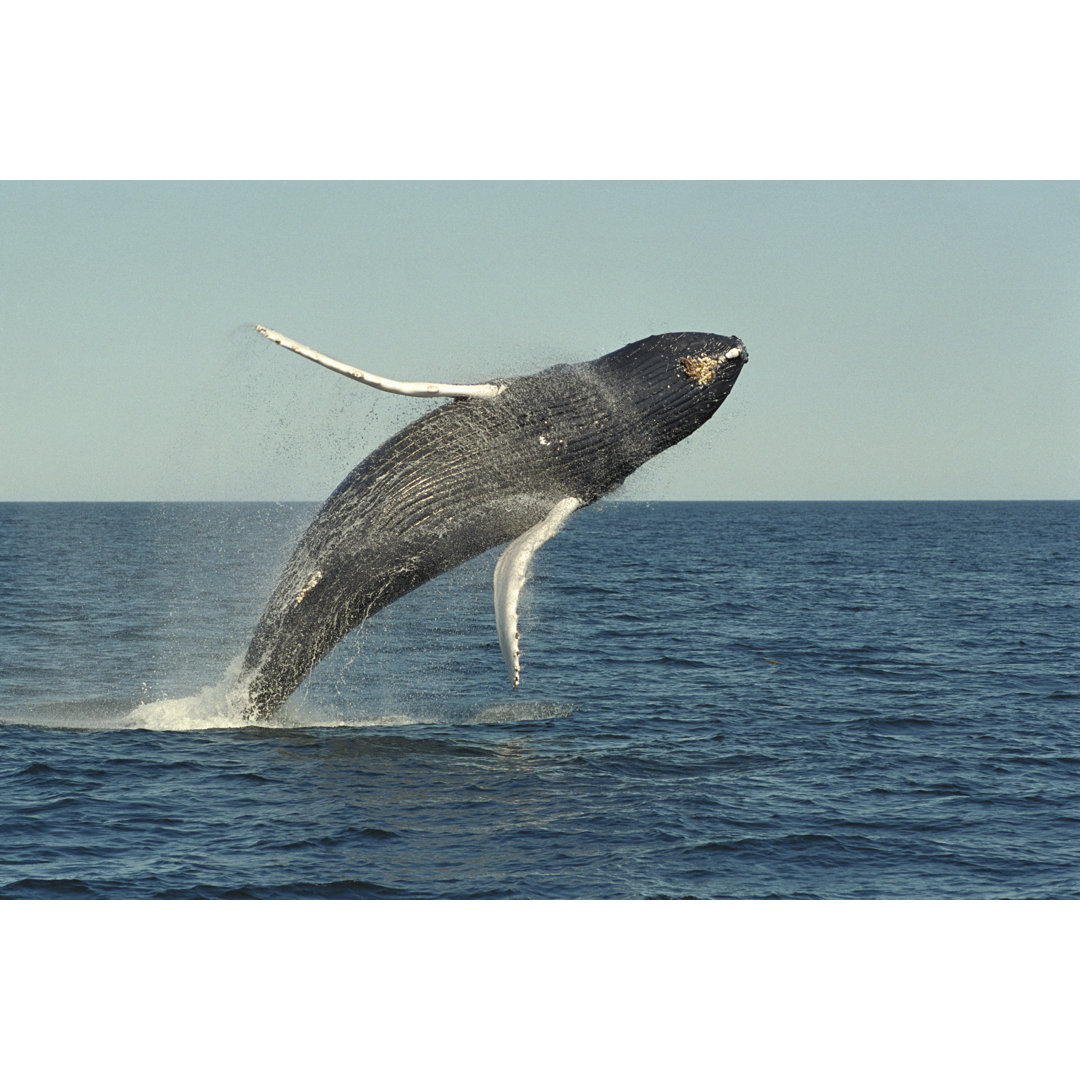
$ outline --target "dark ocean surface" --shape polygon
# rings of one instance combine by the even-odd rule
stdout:
[[[427,584],[343,640],[268,727],[246,727],[226,709],[225,688],[289,551],[317,507],[307,504],[0,504],[0,898],[1080,898],[1080,502],[828,503],[636,503],[614,500],[580,512],[539,554],[522,607],[522,689],[511,692],[495,634],[491,587],[496,551]]]

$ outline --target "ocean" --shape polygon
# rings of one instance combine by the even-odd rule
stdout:
[[[665,898],[1080,898],[1080,502],[638,503],[613,499],[581,511],[540,551],[522,604],[522,688],[512,692],[495,635],[491,583],[496,551],[436,579],[375,616],[341,642],[271,722],[249,727],[228,710],[224,692],[284,561],[317,507],[313,504],[195,503],[0,503],[0,898],[660,899]]]

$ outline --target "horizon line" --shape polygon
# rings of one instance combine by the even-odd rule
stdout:
[[[940,503],[967,502],[978,503],[1033,502],[1080,502],[1080,497],[971,497],[840,497],[679,499],[656,498],[652,499],[630,498],[613,498],[608,497],[583,507],[614,503],[644,505],[659,503],[752,503],[759,504],[816,503]],[[0,505],[140,505],[244,505],[322,504],[326,498],[163,498],[98,498],[86,499],[70,498],[52,499],[48,498],[10,499],[0,498]]]

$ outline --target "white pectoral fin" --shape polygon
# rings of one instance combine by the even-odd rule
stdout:
[[[375,388],[397,394],[423,397],[494,398],[504,390],[503,384],[493,383],[469,385],[426,382],[404,382],[376,375],[337,361],[264,326],[256,325],[255,329],[267,339],[325,367]]]
[[[531,528],[509,544],[497,562],[494,574],[494,600],[497,630],[502,654],[511,678],[513,688],[517,689],[520,679],[520,658],[518,620],[518,604],[521,591],[527,578],[532,558],[538,549],[561,529],[570,515],[582,505],[579,499],[568,497],[559,501],[544,520]]]

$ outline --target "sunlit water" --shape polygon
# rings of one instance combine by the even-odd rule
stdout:
[[[640,504],[614,501],[580,512],[540,553],[523,607],[522,689],[511,692],[495,634],[490,585],[496,551],[422,587],[345,639],[268,726],[245,726],[229,694],[240,656],[286,556],[316,507],[254,504],[0,504],[0,897],[1080,897],[1080,503]]]

